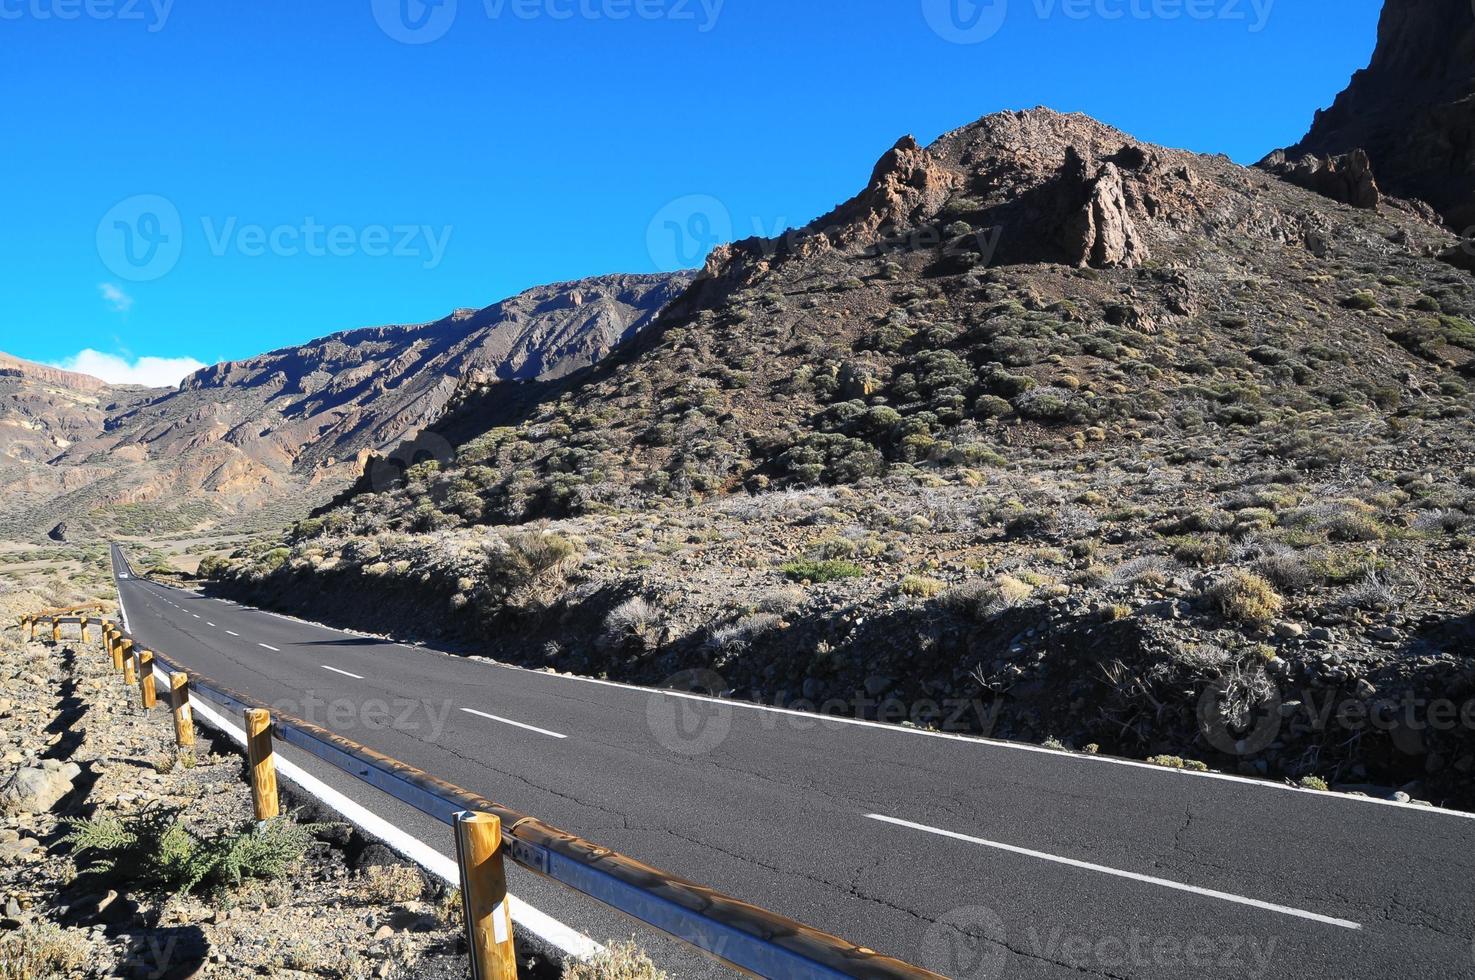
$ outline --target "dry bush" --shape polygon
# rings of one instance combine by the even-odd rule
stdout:
[[[1251,572],[1235,571],[1211,587],[1207,593],[1209,598],[1227,619],[1247,625],[1262,626],[1270,624],[1284,609],[1284,600],[1267,580]]]
[[[360,889],[365,898],[374,904],[402,904],[420,899],[425,891],[425,880],[418,868],[410,865],[369,866],[362,874],[360,880]]]
[[[666,980],[667,974],[657,968],[651,960],[631,941],[624,943],[611,944],[587,961],[569,960],[564,967],[563,980]]]
[[[0,934],[0,980],[42,980],[49,977],[70,975],[92,962],[94,958],[85,933],[63,929],[47,921],[24,925],[12,932]]]

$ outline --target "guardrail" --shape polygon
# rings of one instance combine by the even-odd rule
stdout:
[[[110,620],[101,621],[102,648],[128,685],[138,687],[141,707],[149,711],[156,705],[156,675],[166,683],[177,746],[186,750],[195,744],[191,701],[210,703],[243,717],[256,820],[278,816],[274,742],[295,747],[451,827],[454,831],[472,973],[476,980],[515,980],[517,975],[506,895],[503,857],[656,928],[748,974],[774,978],[861,978],[865,980],[924,980],[938,975],[822,932],[785,917],[660,870],[566,832],[298,718],[272,711],[268,705],[189,670],[172,658],[143,647]],[[33,640],[39,623],[50,625],[54,642],[60,643],[62,624],[79,624],[81,643],[89,643],[87,615],[22,617]]]

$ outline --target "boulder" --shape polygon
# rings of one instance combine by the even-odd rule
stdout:
[[[48,538],[53,541],[60,542],[68,542],[68,529],[66,523],[59,523],[48,532]]]
[[[1375,210],[1382,202],[1383,197],[1373,173],[1371,163],[1366,152],[1360,148],[1345,154],[1322,157],[1307,155],[1295,160],[1289,159],[1283,151],[1278,151],[1260,163],[1261,167],[1292,183],[1344,204],[1363,209]]]
[[[81,773],[80,767],[73,763],[19,769],[0,789],[0,812],[7,814],[29,813],[38,814],[49,812],[62,798],[72,791],[74,782]]]

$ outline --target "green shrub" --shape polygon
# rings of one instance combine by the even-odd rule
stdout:
[[[865,576],[864,568],[854,563],[838,560],[803,560],[789,563],[783,566],[782,571],[785,576],[794,581],[806,581],[816,584]]]
[[[69,830],[62,841],[71,845],[85,872],[135,888],[184,894],[224,891],[252,878],[273,879],[283,877],[299,865],[322,825],[300,824],[290,817],[280,817],[261,824],[247,823],[240,831],[203,836],[186,827],[179,809],[155,806],[126,817],[105,816],[86,820],[70,819],[64,821]]]
[[[946,588],[946,584],[938,579],[917,575],[907,575],[900,584],[900,591],[905,595],[916,598],[932,598],[941,594]]]

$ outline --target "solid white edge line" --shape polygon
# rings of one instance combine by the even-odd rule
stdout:
[[[869,819],[1006,852],[1207,897],[1356,931],[1363,929],[1359,923],[1224,892],[1109,867],[985,839],[873,813],[865,815]]]
[[[352,678],[360,680],[366,679],[361,675],[359,675],[327,665],[321,665],[323,669]]]
[[[460,886],[459,871],[455,861],[404,831],[304,770],[278,752],[276,762],[278,772],[296,784],[304,791],[372,836],[381,840],[402,855],[456,887]],[[508,893],[507,897],[513,921],[537,937],[572,957],[587,959],[603,951],[604,947],[578,931]],[[190,701],[193,712],[239,744],[245,745],[245,732],[224,718],[198,696],[191,694]],[[168,684],[168,675],[156,666],[154,674]]]
[[[1174,769],[1142,761],[1048,748],[1044,746],[949,732],[940,732],[856,718],[830,715],[676,691],[657,689],[619,682],[568,674],[556,673],[484,659],[488,665],[544,677],[551,677],[628,690],[645,695],[660,695],[785,715],[806,719],[813,725],[832,723],[878,729],[897,734],[922,736],[1008,750],[1046,755],[1087,764],[1102,763],[1146,770],[1163,777],[1212,779],[1267,789],[1315,796],[1324,799],[1370,804],[1475,821],[1475,813],[1338,792],[1313,790],[1274,781],[1212,771],[1206,772]]]
[[[474,709],[466,708],[460,708],[462,712],[541,734],[558,739],[567,739],[566,735],[540,728]]]
[[[1107,764],[1146,770],[1161,777],[1218,780],[1270,790],[1315,796],[1323,799],[1380,806],[1459,819],[1475,820],[1475,813],[1346,793],[1318,791],[1276,781],[1213,771],[1204,772],[1174,769],[1142,761],[1102,755],[1064,751],[1043,746],[956,733],[938,732],[861,719],[834,716],[681,692],[661,690],[614,681],[532,669],[483,657],[469,658],[426,647],[389,641],[397,645],[412,650],[481,663],[490,666],[543,677],[550,677],[627,690],[645,695],[658,694],[804,718],[816,723],[828,722],[879,729],[897,734],[930,737],[1013,751],[1041,754],[1085,764]],[[349,637],[382,639],[248,606],[226,600],[215,600],[286,621],[313,627]]]
[[[279,649],[274,647],[267,644],[258,642],[258,646],[265,648],[274,652],[281,652]]]

